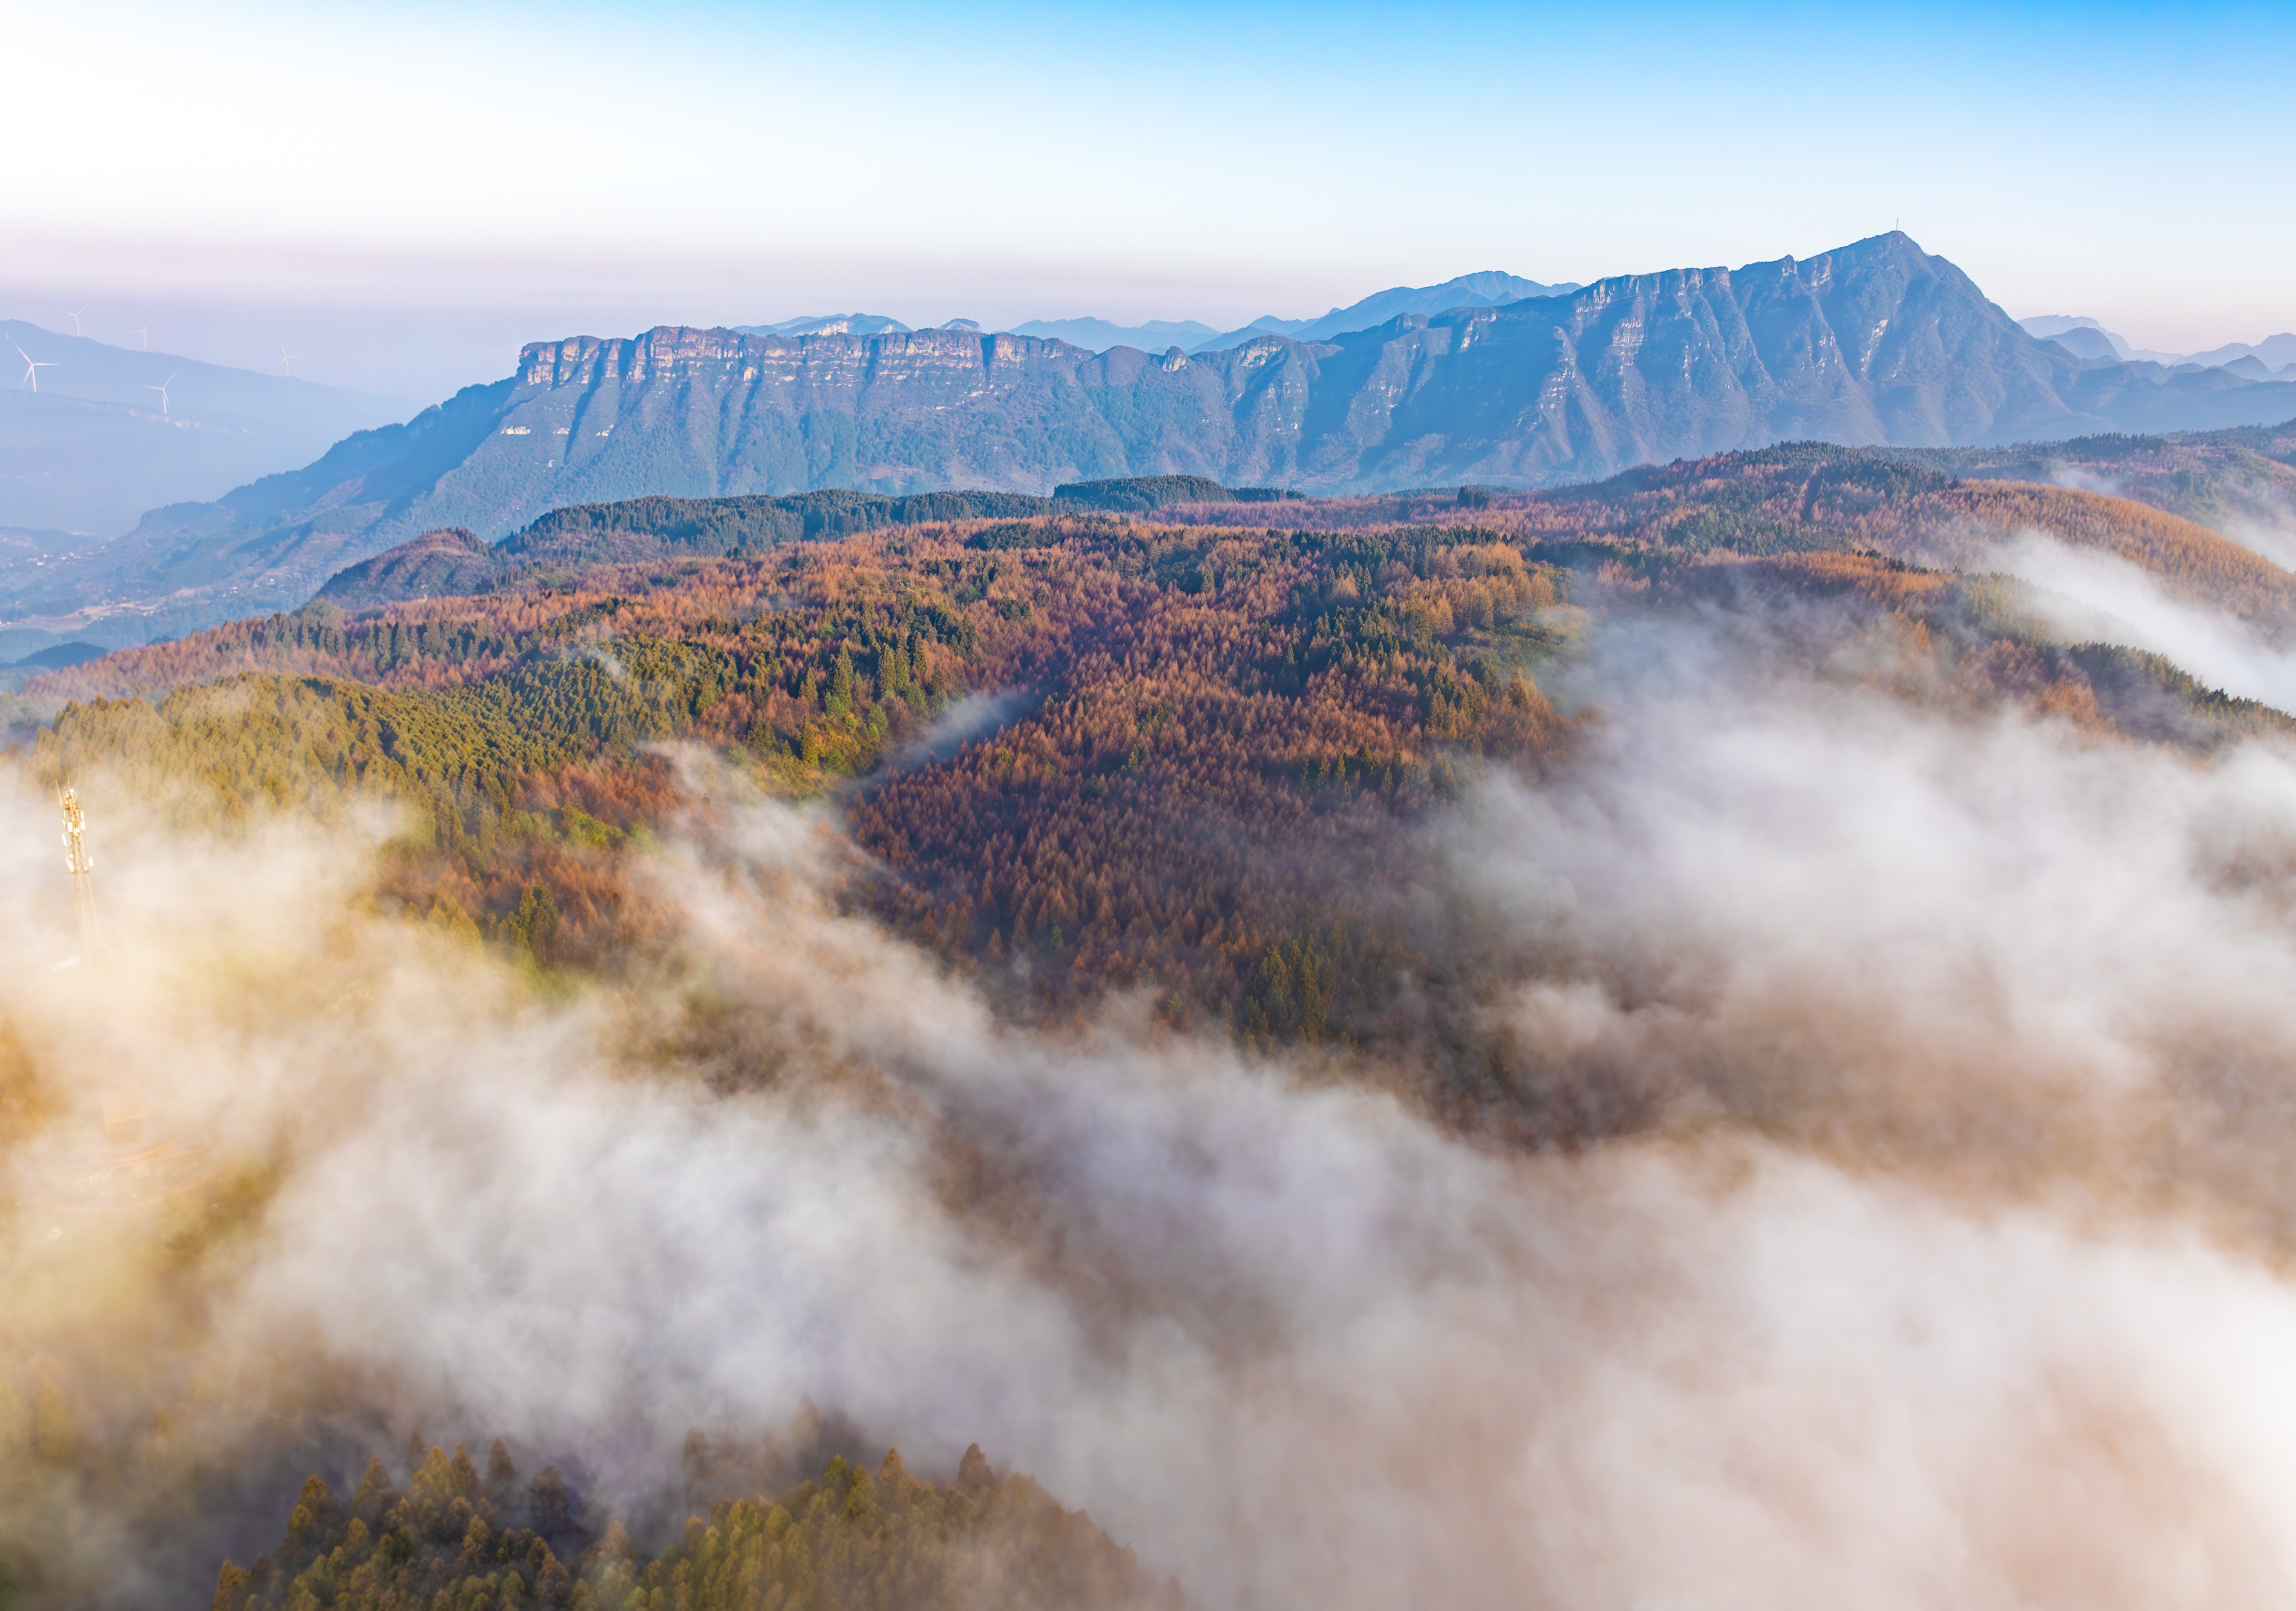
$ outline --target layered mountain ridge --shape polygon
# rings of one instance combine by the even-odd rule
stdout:
[[[82,636],[89,606],[111,612],[113,642],[300,602],[339,569],[427,530],[458,526],[494,539],[557,507],[653,495],[699,497],[849,488],[884,497],[953,488],[1043,494],[1060,482],[1171,474],[1337,494],[1472,481],[1530,488],[1597,479],[1638,464],[1809,438],[1847,445],[1949,447],[2269,423],[2296,415],[2296,384],[2084,361],[2022,331],[1957,267],[1895,232],[1811,259],[1616,277],[1559,296],[1397,318],[1325,342],[1262,334],[1225,351],[1091,351],[1060,341],[959,329],[784,336],[668,325],[624,340],[585,336],[528,345],[510,379],[465,391],[406,424],[350,437],[307,469],[250,484],[214,504],[157,510],[123,543],[0,592],[0,615],[47,614]]]
[[[15,320],[0,321],[0,360],[10,366],[0,378],[0,528],[38,535],[40,550],[59,551],[90,547],[130,530],[146,510],[171,501],[217,497],[257,476],[307,463],[347,432],[405,417],[410,410],[391,399],[158,352],[135,350]]]
[[[1577,281],[1545,284],[1501,271],[1492,270],[1461,275],[1432,287],[1392,287],[1312,319],[1285,320],[1269,315],[1239,329],[1198,340],[1187,349],[1193,353],[1229,349],[1264,333],[1287,336],[1303,341],[1326,341],[1379,325],[1404,314],[1435,315],[1460,308],[1493,307],[1529,299],[1563,295],[1583,289]]]

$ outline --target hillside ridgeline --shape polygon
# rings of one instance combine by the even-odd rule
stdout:
[[[414,598],[474,594],[560,576],[580,565],[757,555],[781,542],[898,524],[1109,510],[1193,524],[1258,527],[1275,518],[1297,528],[1337,530],[1397,521],[1465,522],[1517,539],[1614,538],[1699,553],[1719,548],[1750,555],[1859,547],[1926,564],[1981,570],[2002,546],[2036,530],[2131,561],[2187,598],[2226,609],[2280,639],[2296,621],[2287,571],[2193,520],[2077,486],[2010,481],[2012,469],[2063,470],[2064,461],[1970,454],[1972,480],[1956,473],[1960,456],[1798,444],[1634,471],[1592,486],[1530,494],[1439,489],[1382,498],[1311,500],[1267,489],[1228,489],[1200,477],[1136,478],[1060,487],[1051,501],[995,494],[943,494],[890,500],[839,492],[790,499],[642,500],[554,512],[490,549],[466,532],[429,533],[332,579],[317,597],[355,611]],[[2112,439],[2135,457],[2202,452],[2157,439]],[[2193,475],[2155,474],[2152,484],[2167,497],[2205,484]],[[2216,510],[2240,494],[2227,474],[2228,491],[2190,501]]]

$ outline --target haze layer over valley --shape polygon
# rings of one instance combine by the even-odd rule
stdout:
[[[0,319],[0,358],[12,359],[18,384],[0,387],[0,539],[48,550],[85,548],[119,536],[158,505],[203,501],[257,476],[295,467],[351,431],[384,423],[412,411],[386,399],[60,334],[21,321]]]

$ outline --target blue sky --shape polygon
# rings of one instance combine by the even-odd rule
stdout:
[[[2292,8],[2135,6],[1567,6],[1231,4],[1121,7],[681,4],[10,4],[0,137],[21,157],[0,171],[0,311],[68,327],[59,309],[87,303],[92,333],[158,316],[183,340],[314,347],[307,371],[356,382],[361,342],[444,343],[404,384],[500,374],[518,339],[866,308],[915,323],[1099,315],[1236,324],[1264,312],[1308,316],[1382,287],[1496,267],[1546,281],[1813,253],[1892,226],[1959,262],[2012,313],[2086,312],[2149,346],[2193,349],[2296,326]]]

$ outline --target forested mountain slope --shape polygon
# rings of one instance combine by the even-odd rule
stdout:
[[[841,536],[882,527],[990,518],[1015,519],[1089,512],[1144,513],[1163,507],[1296,501],[1296,495],[1264,489],[1231,489],[1201,477],[1154,477],[1062,485],[1050,500],[1011,492],[944,492],[882,497],[837,490],[776,497],[753,496],[704,499],[651,497],[557,509],[492,546],[458,527],[428,532],[335,574],[316,596],[355,611],[417,598],[474,594],[593,565],[668,558],[753,555],[781,543]]]
[[[367,535],[390,508],[408,505],[486,440],[512,384],[469,388],[406,423],[352,434],[304,469],[264,477],[212,503],[173,505],[149,512],[128,536],[59,563],[0,569],[0,619],[117,645],[167,636],[305,598],[325,577],[383,547]]]
[[[1424,492],[1388,498],[1306,500],[1286,496],[1271,513],[1266,489],[1231,489],[1201,478],[1162,477],[1064,486],[1054,501],[997,494],[939,494],[885,500],[835,492],[788,498],[647,499],[556,511],[490,548],[466,532],[432,531],[337,575],[317,596],[354,610],[422,597],[474,594],[583,564],[754,554],[782,542],[942,519],[998,514],[1011,519],[1101,508],[1186,522],[1261,527],[1273,518],[1332,530],[1395,520],[1464,519],[1515,537],[1591,534],[1759,554],[1857,546],[1925,563],[1980,567],[1998,547],[2035,530],[2128,559],[2162,576],[2167,586],[2260,623],[2277,637],[2291,610],[2285,572],[2249,546],[2157,506],[2091,489],[2122,466],[2164,501],[2183,501],[2199,515],[2259,506],[2276,494],[2276,481],[2240,479],[2251,465],[2296,477],[2246,448],[2192,448],[2158,439],[2110,438],[2070,446],[2089,456],[2062,460],[2020,449],[1902,453],[1800,443],[1641,469],[1589,486],[1516,494]],[[2160,462],[2202,465],[2228,451],[2235,457],[2215,471],[2159,472]],[[2017,470],[2058,481],[2019,481]]]
[[[1961,476],[2055,483],[2144,502],[2284,556],[2296,553],[2296,419],[2276,425],[2247,426],[2158,436],[2114,434],[2016,446],[1916,451],[1911,460]]]
[[[785,542],[840,536],[887,526],[990,517],[1026,517],[1051,513],[1053,500],[1002,493],[925,493],[894,498],[831,490],[787,497],[745,497],[715,499],[650,497],[556,509],[491,546],[460,527],[430,531],[335,574],[317,593],[317,598],[354,611],[417,598],[472,594],[583,566],[674,557],[752,555]]]
[[[430,597],[349,616],[326,604],[47,674],[27,685],[28,715],[71,699],[37,744],[57,775],[119,767],[147,778],[193,777],[220,818],[292,806],[327,813],[360,791],[398,798],[416,813],[420,845],[392,873],[395,898],[445,924],[511,939],[565,966],[643,956],[655,919],[612,869],[673,809],[680,785],[648,746],[672,738],[712,747],[777,793],[838,793],[857,838],[897,875],[865,898],[937,949],[994,966],[1025,953],[1036,997],[1153,983],[1181,1014],[1219,1014],[1258,1034],[1408,1035],[1398,982],[1474,971],[1439,916],[1413,908],[1414,824],[1480,765],[1541,766],[1571,731],[1539,683],[1587,617],[1728,607],[1767,621],[1781,600],[1826,600],[1816,622],[1788,611],[1766,629],[1848,641],[1877,631],[1940,698],[2039,698],[2102,727],[2204,749],[2288,719],[2199,686],[2165,661],[2065,639],[2010,579],[1923,568],[2029,529],[2128,559],[2176,593],[2286,640],[2296,614],[2291,575],[2211,532],[2151,508],[2073,489],[1966,480],[1874,454],[1807,445],[1636,471],[1606,483],[1462,508],[1455,498],[1205,505],[1169,512],[1196,525],[1092,514],[896,528],[725,557],[723,549],[570,570],[472,597]],[[1305,966],[1322,982],[1309,1004],[1282,982]]]

